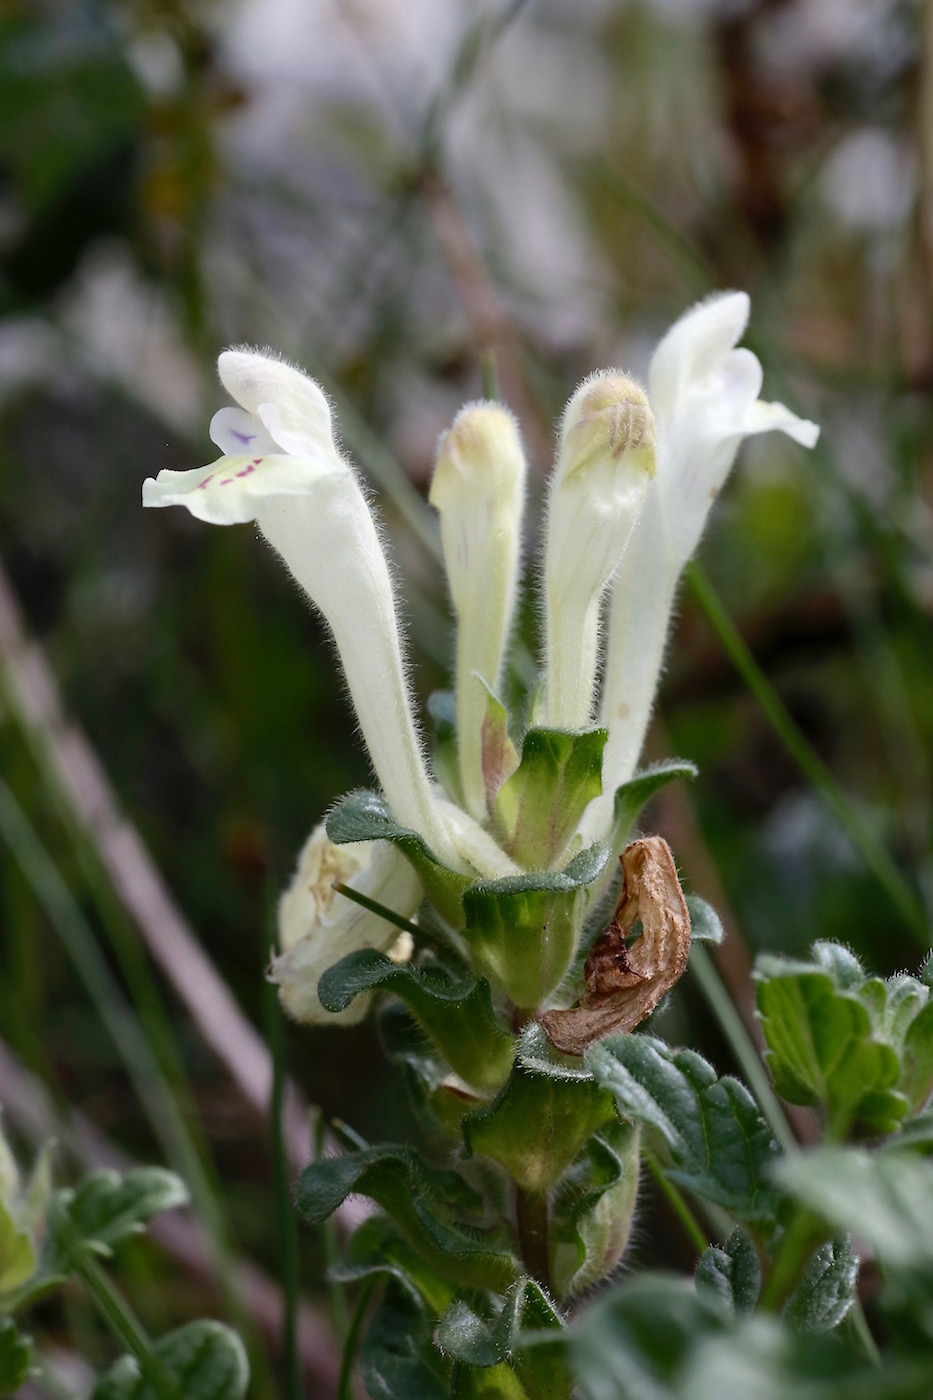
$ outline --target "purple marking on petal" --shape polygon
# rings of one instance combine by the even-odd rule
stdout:
[[[234,429],[232,431],[233,436],[245,445],[255,440],[257,433],[244,433]]]
[[[244,469],[236,474],[237,478],[243,478],[255,472],[256,468],[256,464],[250,464]]]
[[[220,481],[220,486],[225,486],[230,484],[234,484],[234,478],[229,478]]]
[[[199,485],[197,489],[201,490],[205,489],[208,485],[214,478],[214,474],[212,474],[205,478]]]

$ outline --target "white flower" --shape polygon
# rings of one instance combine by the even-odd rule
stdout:
[[[456,854],[439,815],[416,732],[402,658],[401,644],[390,573],[373,518],[353,471],[341,457],[333,440],[328,404],[318,386],[299,371],[266,355],[232,350],[219,356],[220,379],[241,407],[222,409],[211,421],[211,436],[226,454],[209,467],[187,472],[163,472],[143,485],[144,506],[183,505],[200,518],[220,525],[254,520],[333,630],[360,726],[375,769],[396,821],[420,833],[439,859],[455,865]]]
[[[342,1013],[325,1012],[316,993],[321,973],[348,954],[368,946],[387,952],[407,938],[407,956],[411,951],[411,937],[392,923],[362,907],[334,889],[339,881],[405,918],[412,918],[423,897],[421,885],[408,861],[390,844],[382,841],[337,846],[330,841],[322,824],[314,829],[301,851],[293,881],[279,902],[278,917],[280,954],[272,962],[267,976],[277,985],[283,1006],[297,1021],[350,1025],[364,1018],[370,997],[359,997]]]
[[[482,732],[488,699],[483,682],[496,692],[517,596],[526,467],[516,423],[511,414],[499,404],[482,402],[465,405],[440,441],[428,500],[439,510],[446,569],[457,620],[456,695],[458,756],[462,793],[467,810],[479,821],[486,816],[487,796],[482,763]]]
[[[735,348],[745,329],[751,307],[746,293],[734,292],[711,297],[686,313],[663,337],[650,364],[649,389],[658,432],[658,469],[622,559],[613,584],[600,720],[610,730],[603,763],[603,796],[586,812],[582,829],[588,840],[604,832],[610,818],[614,790],[632,776],[641,750],[662,666],[665,643],[678,579],[698,545],[712,504],[726,480],[743,438],[776,428],[806,447],[813,447],[820,431],[815,424],[799,418],[781,404],[761,402],[762,368],[750,350]]]
[[[584,381],[570,401],[563,417],[557,462],[549,484],[546,536],[545,587],[546,662],[544,721],[550,728],[581,729],[590,723],[598,656],[600,600],[604,589],[619,564],[655,468],[655,425],[645,394],[632,380],[614,372],[603,372]]]

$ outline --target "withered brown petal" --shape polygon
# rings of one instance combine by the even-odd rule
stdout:
[[[585,967],[585,992],[575,1007],[541,1013],[538,1018],[555,1047],[567,1054],[582,1055],[588,1046],[609,1034],[630,1031],[646,1018],[686,969],[690,944],[690,920],[670,849],[662,837],[654,836],[631,842],[620,856],[624,877],[623,892],[609,926],[595,941]],[[643,931],[630,948],[626,948],[626,936],[640,917]]]

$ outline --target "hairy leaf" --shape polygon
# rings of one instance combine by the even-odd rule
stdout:
[[[249,1367],[243,1346],[236,1334],[219,1322],[204,1320],[191,1323],[173,1332],[156,1343],[153,1348],[155,1356],[186,1400],[244,1400],[249,1378]],[[94,1390],[92,1400],[159,1400],[158,1392],[140,1372],[139,1362],[125,1355],[103,1376]]]
[[[471,877],[452,870],[438,861],[419,834],[397,824],[382,796],[369,790],[359,789],[346,794],[329,813],[326,822],[327,834],[336,845],[387,839],[397,846],[410,862],[421,880],[429,900],[452,927],[459,929],[463,922],[462,895],[472,882]]]
[[[694,779],[698,772],[697,766],[687,760],[673,759],[657,763],[637,773],[625,784],[616,789],[614,797],[613,823],[611,843],[613,851],[620,851],[630,835],[635,822],[643,807],[667,784],[677,779]]]
[[[396,1284],[387,1287],[384,1299],[376,1311],[361,1349],[360,1367],[369,1400],[450,1400],[449,1366],[432,1342],[432,1319],[412,1295]]]
[[[785,1309],[785,1318],[797,1332],[823,1332],[831,1330],[841,1322],[854,1302],[860,1260],[852,1253],[850,1236],[843,1235],[822,1245],[813,1255],[801,1280]]]
[[[840,1231],[850,1232],[868,1243],[886,1265],[903,1268],[933,1267],[933,1161],[908,1152],[887,1151],[873,1154],[860,1149],[826,1147],[784,1158],[776,1169],[781,1184],[797,1199]]]
[[[327,1011],[343,1011],[357,995],[377,988],[392,992],[403,1000],[456,1072],[470,1083],[486,1089],[500,1086],[510,1069],[515,1049],[515,1038],[498,1023],[493,1012],[488,982],[471,979],[456,983],[438,969],[396,964],[374,949],[362,949],[347,956],[325,972],[318,983],[318,996]]]
[[[616,1036],[590,1047],[584,1060],[600,1084],[614,1094],[621,1115],[644,1124],[668,1163],[670,1178],[732,1211],[740,1220],[761,1225],[773,1225],[778,1196],[768,1174],[778,1151],[768,1126],[746,1088],[732,1077],[719,1078],[706,1061],[690,1050],[675,1050],[647,1035]]]
[[[415,1154],[405,1147],[382,1145],[344,1156],[323,1159],[306,1168],[299,1179],[295,1197],[298,1210],[313,1224],[323,1223],[351,1193],[369,1196],[394,1220],[400,1231],[438,1277],[468,1286],[504,1288],[521,1273],[516,1259],[499,1244],[470,1233],[451,1221],[452,1207],[459,1206],[470,1197],[469,1188],[457,1174],[428,1168]]]
[[[153,1166],[134,1168],[123,1175],[111,1170],[97,1171],[87,1177],[73,1190],[58,1192],[58,1204],[65,1212],[71,1245],[78,1243],[107,1256],[116,1244],[128,1237],[141,1232],[151,1215],[188,1204],[189,1196],[186,1186],[173,1172]]]
[[[809,965],[765,956],[756,963],[757,1001],[763,1032],[769,1048],[768,1062],[777,1091],[790,1102],[822,1107],[837,1134],[843,1135],[856,1123],[875,1133],[892,1132],[909,1107],[906,1098],[895,1089],[902,1070],[896,1050],[875,1035],[868,1009],[856,991],[839,991],[830,973]]]
[[[697,1289],[720,1300],[729,1316],[748,1315],[753,1312],[757,1303],[761,1284],[761,1270],[755,1246],[745,1231],[737,1227],[723,1247],[712,1245],[707,1248],[698,1262],[695,1275]]]

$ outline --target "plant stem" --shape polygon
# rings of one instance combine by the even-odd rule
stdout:
[[[770,1272],[762,1291],[760,1305],[763,1311],[779,1312],[790,1297],[799,1279],[809,1254],[819,1235],[819,1227],[812,1213],[804,1209],[798,1209],[792,1217],[779,1247]]]
[[[82,1246],[69,1246],[69,1255],[72,1266],[85,1284],[99,1311],[115,1336],[137,1360],[143,1375],[161,1400],[182,1400],[177,1386],[156,1355],[141,1325],[126,1301],[116,1289],[92,1256]]]
[[[848,1316],[850,1321],[851,1329],[861,1344],[872,1366],[878,1368],[882,1364],[879,1350],[868,1324],[860,1298],[856,1295]]]
[[[786,1152],[796,1149],[796,1141],[772,1088],[758,1052],[720,978],[706,948],[698,944],[691,947],[688,965],[733,1051],[752,1090],[770,1125],[776,1139]]]
[[[684,572],[694,595],[718,636],[729,658],[760,705],[767,719],[806,778],[819,793],[867,865],[872,870],[909,927],[925,950],[929,948],[929,932],[926,915],[916,895],[887,851],[854,811],[850,802],[829,768],[808,743],[759,665],[725,608],[717,592],[697,564],[693,561]]]
[[[286,1080],[284,1027],[276,989],[264,979],[263,994],[267,1034],[273,1069],[270,1120],[274,1192],[276,1204],[282,1284],[284,1301],[282,1339],[285,1370],[285,1387],[288,1400],[302,1400],[301,1373],[297,1342],[297,1316],[300,1284],[297,1229],[290,1195],[288,1166],[284,1136],[284,1108]],[[275,945],[274,920],[272,916],[274,905],[271,898],[267,902],[267,958],[273,954]]]
[[[702,1254],[708,1246],[709,1240],[677,1186],[666,1178],[660,1165],[654,1156],[646,1151],[642,1154],[655,1182],[684,1228],[698,1254]]]
[[[377,1282],[376,1278],[369,1278],[363,1284],[346,1337],[337,1391],[337,1400],[354,1400],[352,1378],[359,1337],[364,1323],[369,1302]]]
[[[530,1192],[516,1186],[516,1223],[521,1255],[529,1274],[541,1284],[546,1290],[550,1290],[550,1272],[548,1234],[549,1230],[547,1194],[543,1192]]]

